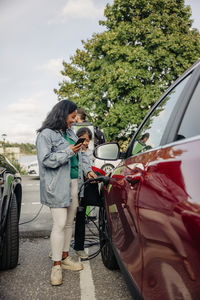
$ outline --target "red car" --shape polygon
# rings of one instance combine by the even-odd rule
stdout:
[[[121,153],[117,143],[109,143],[96,147],[95,156],[100,159],[116,160],[121,158],[121,162],[110,174],[110,182],[104,186],[104,205],[100,210],[99,223],[100,231],[101,254],[104,265],[110,269],[114,269],[119,265],[124,274],[134,299],[157,300],[200,300],[200,294],[200,60],[173,84],[154,106],[139,127],[125,153]]]

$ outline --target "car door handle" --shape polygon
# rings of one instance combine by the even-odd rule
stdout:
[[[126,180],[130,183],[135,184],[139,182],[141,178],[141,174],[139,173],[135,173],[137,174],[127,175],[125,176]]]

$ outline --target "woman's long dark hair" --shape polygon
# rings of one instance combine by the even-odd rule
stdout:
[[[62,100],[56,104],[48,114],[42,125],[37,131],[37,132],[41,132],[43,129],[48,128],[54,130],[61,130],[61,128],[64,132],[67,128],[66,120],[68,115],[77,110],[77,107],[75,103],[71,101],[67,100]]]

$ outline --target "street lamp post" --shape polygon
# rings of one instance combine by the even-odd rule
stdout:
[[[3,152],[5,155],[5,142],[7,135],[8,134],[2,134],[3,144]]]

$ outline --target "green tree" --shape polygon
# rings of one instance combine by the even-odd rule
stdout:
[[[6,142],[5,145],[5,147],[19,147],[20,149],[21,154],[29,154],[27,155],[31,154],[34,155],[32,154],[36,154],[36,146],[34,144],[26,143],[12,143]]]
[[[185,6],[184,0],[114,0],[114,5],[107,5],[104,13],[106,17],[105,21],[100,21],[101,25],[105,26],[105,31],[99,34],[94,34],[91,39],[83,42],[83,50],[77,49],[75,55],[71,57],[69,63],[63,62],[64,70],[61,72],[65,79],[60,83],[59,89],[55,90],[60,100],[66,97],[77,103],[79,107],[84,108],[94,123],[104,128],[106,135],[110,140],[126,139],[139,124],[148,111],[163,92],[178,76],[195,62],[200,57],[200,36],[197,29],[192,29],[191,11],[189,6]]]

